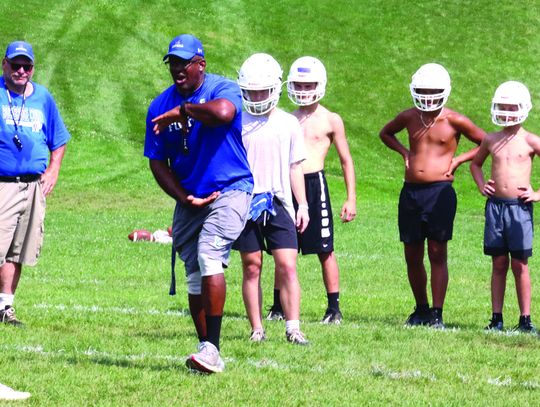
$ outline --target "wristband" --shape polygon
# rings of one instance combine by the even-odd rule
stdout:
[[[309,210],[309,206],[306,204],[299,204],[298,207],[298,209],[302,209]]]

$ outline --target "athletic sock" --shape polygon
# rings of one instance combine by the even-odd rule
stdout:
[[[275,311],[283,312],[283,311],[280,299],[280,290],[275,288],[274,289],[274,300],[272,308]]]
[[[12,306],[14,301],[14,294],[10,294],[0,293],[0,310],[4,310],[7,306]]]
[[[207,341],[215,345],[218,350],[218,352],[220,348],[219,344],[220,338],[220,334],[222,322],[222,316],[206,316],[207,334]]]
[[[503,320],[503,314],[501,313],[492,313],[492,323],[496,323],[501,322],[502,324]]]
[[[328,304],[328,308],[334,310],[338,311],[340,310],[339,305],[339,291],[337,292],[331,293],[327,293]]]
[[[289,332],[295,329],[299,329],[300,325],[300,321],[298,320],[287,320],[286,323],[286,332]]]
[[[435,313],[437,317],[442,318],[443,309],[442,308],[438,308],[434,307],[433,309],[432,307],[433,312]]]

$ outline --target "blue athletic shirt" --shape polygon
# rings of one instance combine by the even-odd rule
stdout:
[[[253,180],[242,139],[242,125],[241,121],[242,103],[240,90],[237,84],[230,80],[214,74],[205,74],[204,81],[200,88],[187,98],[179,94],[174,84],[168,88],[150,103],[146,120],[146,133],[144,155],[151,160],[167,160],[181,185],[188,193],[198,197],[205,197],[216,191],[224,191],[236,189],[251,193],[253,188]],[[183,152],[184,146],[180,123],[173,123],[157,135],[154,134],[152,119],[185,102],[192,103],[203,103],[222,98],[232,101],[237,110],[233,122],[217,127],[204,126],[196,120],[190,119],[190,130],[186,139],[188,152]]]
[[[33,82],[33,93],[25,99],[22,111],[23,96],[10,92],[12,107],[10,107],[7,91],[3,77],[0,77],[0,107],[1,111],[0,124],[0,176],[18,176],[28,174],[43,174],[48,166],[49,152],[57,149],[68,142],[70,135],[65,126],[52,96],[45,87]],[[23,148],[19,151],[13,139],[17,133]],[[18,131],[14,130],[16,122]]]

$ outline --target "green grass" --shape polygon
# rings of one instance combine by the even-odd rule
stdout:
[[[397,232],[397,200],[403,177],[402,159],[379,141],[378,132],[386,122],[411,104],[408,86],[412,73],[423,63],[436,61],[446,66],[454,82],[448,106],[462,112],[488,131],[495,130],[489,119],[489,103],[496,86],[507,79],[521,80],[529,86],[534,102],[540,100],[540,2],[440,1],[260,1],[122,1],[30,0],[23,3],[0,3],[0,31],[3,47],[12,40],[22,38],[32,42],[37,58],[35,79],[52,90],[72,135],[58,185],[48,202],[45,246],[38,266],[24,269],[16,300],[17,314],[28,326],[24,331],[0,327],[0,382],[34,394],[26,405],[52,406],[187,405],[540,405],[540,341],[526,335],[486,335],[482,329],[490,316],[490,259],[482,255],[483,204],[466,166],[458,170],[455,185],[459,199],[454,239],[449,246],[450,283],[444,313],[449,330],[405,329],[401,325],[414,306]],[[293,60],[302,55],[318,56],[327,66],[329,82],[324,104],[343,115],[356,168],[358,183],[358,217],[353,224],[336,224],[336,252],[342,273],[342,306],[346,322],[338,328],[319,325],[326,303],[318,262],[313,256],[300,258],[298,267],[302,288],[302,326],[313,345],[304,349],[286,344],[283,324],[266,324],[269,340],[259,346],[248,343],[249,328],[241,297],[240,259],[235,252],[227,273],[228,293],[221,345],[227,365],[226,374],[209,377],[193,376],[184,369],[184,358],[195,349],[196,342],[182,283],[177,297],[167,296],[170,246],[128,242],[127,235],[135,228],[159,229],[170,225],[173,203],[155,184],[142,153],[146,110],[151,100],[171,82],[161,59],[172,36],[188,31],[203,39],[210,71],[233,77],[243,60],[253,52],[269,52],[281,63],[286,73]],[[337,155],[330,153],[327,170],[335,213],[339,212],[345,193]],[[539,322],[540,267],[538,256],[530,260],[533,291],[532,321]],[[517,322],[518,311],[513,280],[509,275],[505,311],[507,325]],[[267,259],[263,276],[266,299],[272,298],[272,260]],[[540,133],[538,109],[533,108],[526,125],[531,132]],[[534,168],[533,186],[540,187],[539,167]],[[284,95],[281,104],[287,111],[293,108]],[[471,148],[465,140],[460,150]]]

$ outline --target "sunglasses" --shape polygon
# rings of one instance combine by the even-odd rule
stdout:
[[[12,70],[16,72],[17,71],[19,71],[21,67],[22,67],[25,72],[29,72],[33,69],[34,65],[32,64],[24,64],[16,63],[9,61],[8,62]]]
[[[170,68],[173,69],[179,69],[183,71],[187,70],[192,64],[198,63],[202,61],[202,59],[197,59],[185,60],[178,58],[173,58],[175,59],[170,59],[165,63],[169,64]]]

